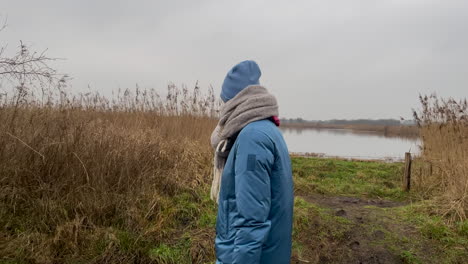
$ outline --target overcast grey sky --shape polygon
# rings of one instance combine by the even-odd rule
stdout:
[[[0,15],[8,17],[8,28],[0,34],[0,45],[8,44],[8,51],[12,52],[21,39],[38,50],[48,48],[49,56],[67,58],[57,65],[58,70],[72,75],[72,90],[83,91],[88,86],[108,94],[114,89],[132,87],[137,83],[144,88],[155,88],[163,92],[169,82],[191,86],[198,80],[203,88],[213,85],[218,94],[225,75],[234,64],[246,59],[256,59],[263,72],[261,83],[276,95],[280,104],[280,112],[282,117],[302,117],[307,119],[411,117],[411,109],[418,106],[418,94],[436,93],[457,98],[468,97],[468,0],[291,0],[287,1],[263,0],[243,0],[239,1],[211,0],[160,1],[154,0],[123,1],[117,0],[46,0],[36,1],[0,0]]]

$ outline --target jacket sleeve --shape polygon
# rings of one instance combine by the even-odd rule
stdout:
[[[269,233],[271,224],[268,218],[270,212],[271,200],[270,174],[274,161],[270,140],[267,136],[260,132],[240,134],[237,140],[238,145],[236,150],[235,171],[235,186],[236,204],[238,211],[239,218],[233,225],[236,230],[236,234],[234,244],[234,263],[239,264],[252,264],[260,262],[262,250],[262,246],[266,240]]]

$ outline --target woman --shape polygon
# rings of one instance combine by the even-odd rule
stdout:
[[[215,150],[214,167],[214,174],[211,192],[212,199],[218,202],[218,211],[215,243],[217,263],[224,264],[230,263],[247,264],[282,264],[290,263],[293,210],[293,187],[291,163],[287,147],[279,129],[278,106],[275,97],[259,84],[261,72],[255,61],[243,61],[232,68],[228,73],[222,85],[221,99],[225,102],[222,108],[219,122],[211,137],[211,144]]]

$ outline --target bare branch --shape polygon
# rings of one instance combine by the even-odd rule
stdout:
[[[6,44],[0,47],[0,83],[5,84],[10,84],[13,91],[14,104],[15,108],[23,103],[28,101],[28,97],[38,93],[44,97],[49,98],[51,94],[60,92],[66,85],[67,80],[69,79],[67,75],[58,73],[55,69],[50,66],[51,63],[60,59],[47,56],[47,49],[40,52],[31,50],[29,46],[20,41],[19,45],[15,54],[10,56],[6,54]],[[6,26],[6,19],[2,26],[0,26],[0,33]]]
[[[32,86],[41,86],[43,85],[57,83],[63,80],[63,75],[56,72],[57,71],[49,66],[49,63],[57,60],[56,58],[52,58],[45,55],[47,50],[42,51],[41,53],[31,52],[27,46],[20,41],[19,49],[15,55],[11,57],[2,56],[2,52],[0,52],[0,81],[5,80],[12,82],[18,82],[20,86],[24,86],[24,84],[28,84]]]
[[[4,30],[7,26],[7,17],[4,18],[6,19],[2,20],[4,21],[0,23],[0,32]]]

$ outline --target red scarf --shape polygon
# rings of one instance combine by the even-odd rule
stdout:
[[[273,116],[269,119],[278,127],[280,126],[280,120],[278,116]]]

